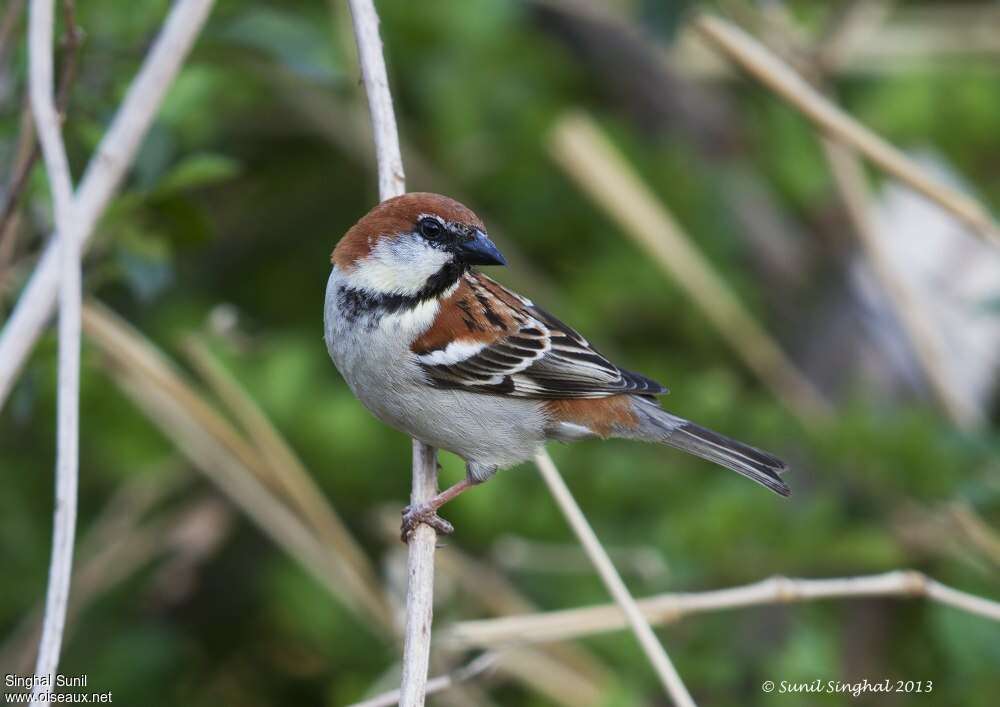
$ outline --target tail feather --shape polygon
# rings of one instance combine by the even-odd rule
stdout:
[[[787,465],[775,456],[668,413],[652,403],[643,401],[634,406],[640,414],[640,430],[644,439],[660,442],[717,464],[740,474],[783,496],[790,496],[791,490],[778,476],[787,470]]]

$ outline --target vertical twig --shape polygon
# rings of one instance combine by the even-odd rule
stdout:
[[[670,697],[676,707],[695,707],[695,703],[662,645],[657,639],[650,625],[644,617],[584,515],[580,509],[547,452],[542,450],[535,456],[535,463],[553,496],[594,565],[603,582],[624,613],[632,630]]]
[[[35,671],[36,676],[51,678],[57,669],[67,611],[75,535],[78,467],[81,283],[79,244],[71,230],[75,219],[71,175],[61,134],[59,114],[54,102],[53,61],[54,0],[32,0],[29,13],[29,66],[31,103],[53,199],[59,257],[58,383],[56,493],[51,557],[43,627]],[[32,692],[35,696],[48,689],[37,682]],[[37,700],[47,707],[49,699]]]
[[[426,685],[429,667],[433,613],[434,571],[434,555],[437,538],[436,531],[425,524],[420,524],[410,538],[408,553],[408,572],[402,667],[400,707],[420,707],[424,706]],[[437,453],[435,449],[413,439],[413,478],[411,494],[411,504],[417,504],[427,501],[437,493]]]
[[[29,98],[23,111],[19,138],[8,184],[4,196],[5,200],[0,211],[0,243],[6,256],[11,256],[15,244],[7,241],[16,237],[16,218],[19,202],[35,163],[40,153],[35,137],[34,122],[31,115]],[[82,33],[76,23],[75,14],[75,0],[63,0],[63,14],[66,27],[64,37],[61,43],[65,49],[56,102],[61,122],[65,120],[70,95],[77,73]],[[0,269],[4,266],[5,255],[0,255]],[[0,58],[6,49],[0,45]]]
[[[379,20],[372,0],[350,0],[351,15],[358,49],[358,57],[370,112],[377,161],[380,199],[384,200],[403,194],[405,190],[405,180],[398,134],[381,41],[379,34]]]
[[[176,0],[161,31],[89,164],[74,197],[74,218],[70,232],[83,252],[96,224],[120,184],[165,96],[201,29],[215,0]],[[23,365],[49,320],[55,304],[59,278],[59,259],[57,243],[50,243],[35,269],[14,310],[0,334],[0,409],[5,401]]]
[[[23,189],[27,182],[29,174],[37,159],[38,150],[29,96],[24,102],[19,120],[19,133],[17,142],[13,149],[9,178],[4,191],[4,201],[0,213],[0,270],[0,284],[5,279],[7,266],[14,258],[19,225],[18,208]]]
[[[25,0],[10,0],[6,7],[0,20],[0,63],[5,60],[14,31],[19,23],[25,4]]]
[[[398,135],[378,25],[378,17],[372,0],[349,0],[361,71],[370,110],[378,170],[380,200],[392,198],[405,192],[404,173]],[[401,685],[399,704],[403,707],[419,707],[424,704],[429,664],[433,603],[434,557],[436,531],[421,523],[411,537],[409,543],[408,576]],[[437,492],[437,457],[435,449],[413,439],[413,452],[411,504],[418,504],[430,500]]]

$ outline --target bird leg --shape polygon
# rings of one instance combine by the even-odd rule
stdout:
[[[440,534],[448,535],[454,532],[454,528],[452,524],[437,515],[437,510],[443,505],[474,485],[476,483],[467,477],[425,502],[405,507],[402,512],[401,539],[404,543],[407,543],[418,525],[423,523],[433,528]]]

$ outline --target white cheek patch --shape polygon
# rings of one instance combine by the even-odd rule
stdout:
[[[427,354],[419,355],[418,360],[422,363],[429,365],[451,365],[463,361],[480,352],[486,347],[486,343],[473,341],[453,341],[444,348]]]
[[[350,286],[382,293],[413,295],[420,291],[430,277],[439,271],[453,258],[452,254],[434,248],[422,238],[412,233],[394,238],[383,238],[349,275]]]

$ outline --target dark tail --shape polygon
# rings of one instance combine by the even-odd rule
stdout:
[[[660,442],[707,460],[738,473],[783,496],[789,496],[791,491],[778,475],[787,470],[787,465],[775,456],[722,435],[664,411],[653,402],[640,399],[634,406],[640,417],[640,432],[643,439]]]

